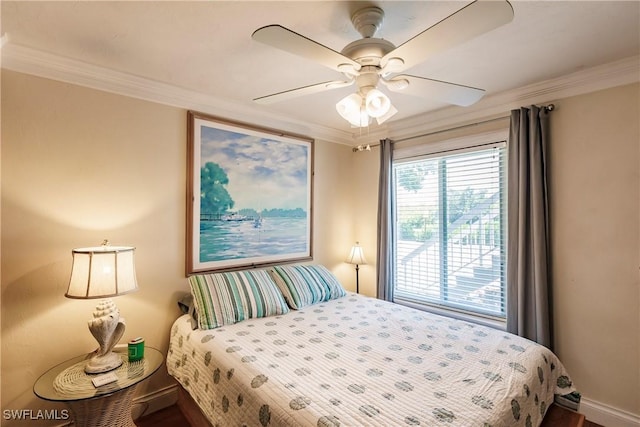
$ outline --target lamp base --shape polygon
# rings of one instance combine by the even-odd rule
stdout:
[[[122,365],[122,360],[120,355],[112,353],[112,349],[123,335],[125,328],[125,324],[124,319],[120,318],[119,311],[112,300],[104,300],[98,304],[93,314],[93,319],[88,322],[89,329],[99,345],[85,367],[85,373],[100,373],[112,370]]]
[[[118,354],[111,352],[105,355],[100,355],[94,354],[85,366],[85,372],[89,374],[95,374],[107,372],[115,369],[121,366],[123,363],[122,357]]]

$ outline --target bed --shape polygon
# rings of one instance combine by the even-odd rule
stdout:
[[[212,425],[231,426],[474,426],[538,426],[556,396],[576,391],[569,376],[555,354],[536,343],[508,333],[344,291],[335,278],[321,266],[289,266],[257,271],[194,276],[190,279],[195,311],[178,318],[172,326],[167,361],[168,371],[189,394]],[[201,311],[217,311],[207,304],[218,305],[217,317],[212,322]]]

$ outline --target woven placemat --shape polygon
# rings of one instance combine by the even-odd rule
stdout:
[[[128,362],[128,355],[122,355],[123,363],[120,367],[110,372],[115,373],[118,378],[117,381],[98,387],[93,386],[92,379],[97,375],[84,373],[84,368],[88,360],[84,360],[69,367],[60,373],[55,379],[53,383],[54,390],[62,396],[69,397],[86,398],[94,395],[103,394],[119,390],[123,387],[135,383],[135,381],[130,381],[144,375],[147,366],[146,359],[133,362]]]

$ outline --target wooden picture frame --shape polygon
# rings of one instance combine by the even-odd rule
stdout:
[[[312,260],[313,140],[272,130],[226,120],[200,113],[188,111],[188,130],[186,268],[187,276],[202,272],[225,271]]]

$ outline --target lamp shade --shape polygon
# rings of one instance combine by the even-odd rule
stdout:
[[[383,93],[379,90],[374,88],[369,90],[364,98],[360,94],[356,93],[350,94],[339,101],[336,105],[337,112],[354,127],[368,127],[374,117],[378,124],[382,124],[398,112],[396,108],[391,103],[390,99]]]
[[[387,120],[397,113],[399,111],[392,105],[390,105],[390,107],[386,114],[376,118],[377,123],[380,124],[384,123]]]
[[[348,257],[347,256],[346,262],[351,264],[362,265],[367,264],[363,251],[358,242],[352,247]]]
[[[376,118],[384,116],[389,110],[391,106],[391,102],[389,98],[383,93],[377,89],[371,89],[367,94],[365,100],[366,110],[368,114],[372,117]]]
[[[358,127],[362,127],[368,125],[369,121],[369,117],[362,107],[363,100],[361,96],[355,93],[345,97],[336,104],[336,108],[339,114],[353,126]]]
[[[104,244],[98,247],[77,248],[72,250],[73,258],[72,272],[68,289],[65,296],[69,298],[85,299],[102,298],[107,298],[132,292],[138,289],[134,263],[134,252],[135,248],[123,246],[111,246]]]

